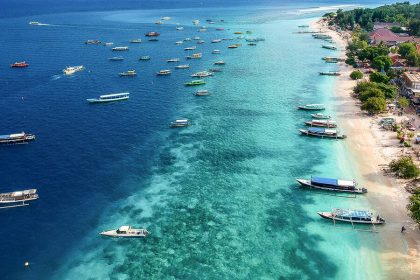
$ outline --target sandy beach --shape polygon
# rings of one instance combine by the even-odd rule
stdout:
[[[384,168],[392,160],[407,152],[401,148],[395,132],[383,130],[377,123],[381,117],[369,117],[361,111],[357,99],[352,97],[352,90],[357,83],[348,77],[354,69],[343,62],[339,66],[342,75],[337,78],[334,100],[337,108],[337,120],[343,132],[347,135],[346,144],[348,149],[352,151],[353,158],[361,178],[357,178],[366,185],[369,191],[367,198],[374,209],[388,221],[385,227],[379,231],[381,238],[381,256],[386,270],[391,279],[420,279],[420,235],[419,228],[408,215],[407,208],[409,194],[404,188],[404,182],[390,175],[385,175]],[[314,30],[321,30],[332,37],[339,50],[338,56],[344,58],[347,41],[343,35],[328,28],[320,22],[313,22],[310,27]],[[400,230],[403,225],[408,229],[402,234]]]

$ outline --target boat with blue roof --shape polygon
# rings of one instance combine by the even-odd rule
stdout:
[[[303,135],[324,138],[343,139],[345,139],[347,136],[343,134],[341,134],[335,129],[324,128],[318,127],[310,127],[307,129],[299,129],[299,130]]]
[[[317,177],[311,177],[310,180],[302,179],[295,179],[301,186],[313,188],[321,190],[338,192],[358,194],[362,194],[367,193],[367,189],[363,187],[358,187],[356,180],[345,180],[333,178]]]

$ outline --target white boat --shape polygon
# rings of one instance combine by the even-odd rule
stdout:
[[[158,21],[154,23],[160,25],[163,24],[165,23],[163,21]]]
[[[192,46],[190,47],[184,48],[185,51],[194,50],[196,49],[196,46]]]
[[[127,51],[130,49],[126,46],[121,46],[123,47],[115,47],[111,49],[114,51]]]
[[[36,21],[30,21],[29,24],[32,25],[41,25],[41,23]]]
[[[183,41],[178,41],[174,43],[177,45],[183,44]]]
[[[193,40],[201,40],[201,38],[197,36],[193,37]]]
[[[335,224],[335,222],[345,222],[355,224],[363,224],[378,225],[385,224],[385,220],[378,215],[375,217],[371,212],[363,210],[358,210],[334,209],[330,212],[316,212],[323,218],[333,220]]]
[[[118,101],[125,100],[129,99],[129,93],[115,93],[117,94],[113,94],[103,95],[99,96],[99,98],[88,99],[86,100],[90,103],[100,103]]]
[[[202,72],[198,72],[191,75],[191,77],[195,77],[202,78],[206,77],[213,76],[213,73],[212,72],[204,71],[200,71]]]
[[[218,65],[225,65],[225,62],[223,61],[217,61],[213,64]]]
[[[181,60],[178,58],[172,58],[165,61],[169,62],[168,63],[174,62],[178,62]]]
[[[146,229],[137,229],[131,227],[131,226],[125,225],[127,226],[122,226],[115,230],[110,230],[101,232],[100,235],[109,237],[130,238],[143,238],[150,234]]]
[[[210,42],[212,43],[218,43],[222,42],[222,39],[215,39]]]
[[[209,91],[207,90],[199,90],[193,95],[198,96],[206,96],[210,95]]]
[[[191,22],[195,25],[199,25],[200,23],[201,22],[197,19],[196,19]]]
[[[26,202],[35,200],[39,198],[37,193],[37,189],[27,189],[29,190],[18,191],[6,193],[0,193],[0,209],[17,207],[30,205],[26,203]]]
[[[140,43],[143,41],[140,39],[134,39],[129,42],[131,43]]]
[[[221,52],[222,51],[216,49],[212,51],[212,54],[220,54]]]
[[[188,37],[183,40],[185,41],[191,41],[191,38]]]
[[[66,75],[71,75],[75,73],[76,72],[81,71],[85,69],[83,65],[79,65],[81,66],[69,66],[64,69],[63,72]]]
[[[103,44],[106,46],[111,46],[115,44],[112,42],[107,42]]]
[[[189,119],[179,119],[172,122],[170,126],[174,128],[181,127],[186,127],[190,125],[191,125],[191,123]]]
[[[180,31],[185,29],[183,28],[185,27],[180,26],[175,28],[177,29],[176,30]]]
[[[202,58],[202,53],[195,53],[190,56],[187,56],[186,59],[198,59]]]
[[[185,69],[190,68],[190,66],[186,64],[184,65],[178,65],[174,67],[177,69]]]
[[[161,20],[171,20],[171,17],[165,16],[166,17],[162,17]]]
[[[171,74],[171,70],[159,70],[161,71],[157,72],[157,75],[167,75]]]

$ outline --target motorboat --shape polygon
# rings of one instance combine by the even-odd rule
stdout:
[[[183,44],[183,41],[178,41],[174,43],[177,45],[179,45]]]
[[[217,61],[213,64],[218,65],[225,65],[225,62],[221,60],[222,61]]]
[[[129,70],[119,73],[119,76],[136,76],[137,74],[135,70]]]
[[[107,42],[103,44],[106,46],[111,46],[115,44],[112,42]]]
[[[172,58],[165,61],[169,63],[175,62],[179,62],[181,60],[178,58]]]
[[[298,109],[305,110],[325,110],[325,105],[323,104],[309,104],[305,105],[302,105],[298,106]]]
[[[337,50],[337,47],[330,45],[322,45],[322,49],[323,48],[331,50]]]
[[[10,67],[15,68],[24,68],[29,66],[29,64],[27,62],[23,61],[21,62],[16,62],[10,65]]]
[[[131,43],[140,43],[143,41],[140,39],[134,39],[129,42]]]
[[[37,193],[37,189],[26,189],[28,190],[17,191],[4,193],[0,193],[0,209],[19,207],[24,206],[29,206],[28,202],[31,201],[37,200],[39,197]]]
[[[198,39],[197,44],[203,44],[206,42],[203,40],[199,40]]]
[[[207,90],[199,90],[193,95],[198,96],[206,96],[210,95],[209,91]]]
[[[180,26],[175,28],[177,29],[176,30],[180,31],[185,29],[183,28],[185,27]]]
[[[31,134],[28,134],[24,132],[20,132],[22,133],[17,133],[5,135],[0,135],[0,144],[2,145],[21,144],[26,144],[30,141],[36,140],[35,139],[35,135]]]
[[[315,113],[317,114],[311,114],[311,117],[315,119],[330,119],[331,117],[331,116],[320,113]]]
[[[117,229],[105,231],[101,232],[100,235],[108,237],[121,238],[143,238],[150,234],[146,229],[135,229],[128,225],[124,225],[126,226],[122,226]]]
[[[196,80],[192,81],[185,83],[186,86],[194,86],[206,84],[207,83],[203,80]]]
[[[101,44],[101,41],[97,40],[88,40],[84,42],[86,43],[85,44],[91,45],[92,44],[97,44],[95,45],[100,44]]]
[[[157,75],[170,75],[171,74],[171,70],[160,70],[158,73],[157,71]]]
[[[175,66],[175,69],[185,69],[190,68],[190,66],[185,64],[183,65],[179,65]]]
[[[202,58],[202,53],[195,53],[191,55],[186,57],[186,59],[198,59]]]
[[[343,222],[355,224],[359,224],[380,225],[385,224],[385,220],[378,215],[374,216],[373,212],[363,210],[341,209],[334,209],[330,212],[317,212],[317,214],[326,219],[333,220],[333,222]]]
[[[213,73],[206,71],[200,71],[202,72],[198,72],[191,75],[191,77],[202,78],[206,77],[213,76]]]
[[[126,46],[122,46],[120,47],[115,47],[111,49],[114,51],[127,51],[130,49]]]
[[[147,40],[151,42],[155,42],[160,41],[155,37],[151,37],[153,38],[151,38]]]
[[[347,136],[339,133],[336,129],[323,128],[317,127],[311,127],[307,129],[299,129],[302,135],[317,137],[324,138],[340,139],[344,139],[348,137]]]
[[[222,52],[220,50],[216,49],[212,51],[212,54],[219,54]]]
[[[196,49],[196,46],[192,46],[191,47],[187,47],[183,50],[187,51],[194,50]]]
[[[143,56],[139,58],[139,60],[144,61],[150,60],[152,58],[149,56]]]
[[[329,72],[319,72],[320,75],[331,76],[339,76],[342,74],[339,72],[331,71]]]
[[[150,37],[156,37],[160,35],[160,33],[153,31],[146,33],[145,36]]]
[[[222,39],[215,39],[210,42],[212,43],[218,43],[222,42]]]
[[[188,119],[178,119],[176,120],[172,122],[171,121],[170,127],[174,128],[185,127],[186,127],[191,125],[191,121]]]
[[[305,124],[309,126],[316,127],[320,127],[333,128],[337,127],[337,126],[336,122],[328,119],[329,120],[317,120],[316,119],[309,121],[305,121]]]
[[[120,61],[124,60],[124,57],[120,56],[116,57],[113,57],[109,58],[109,60],[114,61]]]
[[[88,99],[86,100],[90,103],[101,103],[117,101],[125,100],[129,99],[129,93],[127,92],[125,93],[119,93],[103,95],[99,96],[99,98],[94,98]]]
[[[195,25],[199,25],[200,23],[201,22],[197,19],[196,19],[191,22]]]
[[[71,75],[75,73],[76,72],[84,70],[86,68],[82,65],[78,66],[69,66],[64,69],[63,72],[66,75]]]
[[[232,44],[234,45],[229,45],[228,48],[232,49],[237,48],[241,45],[239,44]]]
[[[218,68],[213,68],[209,69],[209,72],[215,73],[218,72],[222,72],[222,69]]]
[[[356,180],[345,180],[333,178],[315,177],[311,177],[310,180],[302,179],[295,179],[301,186],[306,187],[322,190],[329,191],[349,193],[362,194],[367,193],[367,189],[363,187],[358,187]]]

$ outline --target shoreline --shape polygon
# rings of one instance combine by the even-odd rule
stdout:
[[[352,91],[357,82],[351,79],[349,75],[353,71],[352,67],[342,62],[338,65],[342,75],[337,78],[335,87],[334,100],[338,121],[348,136],[345,145],[352,155],[352,161],[356,163],[356,168],[363,182],[367,185],[369,192],[366,197],[369,202],[388,222],[380,233],[380,258],[388,277],[394,279],[414,279],[420,275],[420,266],[418,262],[420,255],[420,233],[417,225],[408,215],[407,205],[409,194],[399,180],[394,177],[386,176],[383,171],[384,166],[401,154],[401,148],[394,132],[381,130],[377,122],[381,117],[369,117],[361,111],[358,101],[352,97]],[[321,20],[310,23],[310,28],[314,30],[321,30],[331,36],[339,49],[338,57],[345,57],[346,40],[342,35],[322,24]],[[400,231],[402,224],[408,229],[402,235]]]

